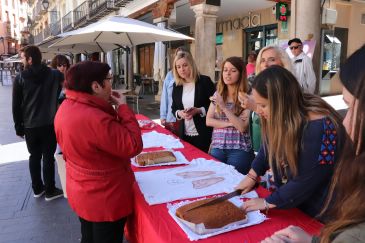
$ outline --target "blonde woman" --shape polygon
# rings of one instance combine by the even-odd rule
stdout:
[[[173,72],[175,80],[172,95],[172,112],[175,116],[177,120],[180,120],[179,125],[179,135],[183,140],[208,153],[209,146],[211,141],[212,129],[206,126],[206,115],[210,102],[209,98],[214,94],[215,90],[214,84],[208,76],[202,75],[199,74],[195,63],[190,53],[181,51],[176,54],[173,65]]]
[[[327,194],[328,188],[338,156],[338,149],[342,140],[342,132],[339,115],[324,101],[320,97],[309,94],[303,94],[300,86],[293,74],[283,67],[277,66],[272,66],[261,72],[255,79],[252,93],[257,106],[257,111],[260,116],[263,141],[257,156],[252,163],[252,167],[246,177],[236,186],[245,193],[253,189],[258,180],[268,169],[272,168],[276,189],[272,194],[265,198],[257,198],[245,202],[243,209],[247,211],[258,210],[267,210],[271,208],[278,208],[283,209],[297,207],[312,217],[316,216],[322,207]]]
[[[251,163],[254,158],[249,131],[249,110],[244,110],[240,105],[238,98],[238,92],[247,92],[248,86],[245,70],[241,57],[230,57],[225,60],[222,65],[221,76],[217,86],[217,90],[212,99],[212,103],[210,104],[207,116],[207,126],[213,127],[212,141],[210,155],[227,164],[234,166],[240,173],[247,174],[251,166]]]
[[[292,63],[289,56],[288,55],[283,49],[277,46],[271,45],[265,47],[261,49],[257,57],[255,71],[257,76],[261,71],[262,71],[268,67],[274,65],[278,65],[283,67],[291,72],[293,72],[293,68]]]

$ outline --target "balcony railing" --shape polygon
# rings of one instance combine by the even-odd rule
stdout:
[[[42,16],[42,15],[44,12],[41,2],[41,1],[38,0],[35,6],[35,8],[33,8],[33,16],[35,19],[36,20],[40,20]]]
[[[5,36],[9,38],[13,37],[12,36],[11,27],[11,23],[10,21],[6,21],[5,24]]]
[[[48,27],[47,25],[43,31],[43,39],[45,39],[49,37],[50,35],[51,37],[51,32],[49,24]]]
[[[29,45],[30,43],[29,42],[29,38],[26,38],[22,37],[21,40],[20,44],[23,46]]]
[[[72,29],[73,28],[72,23],[72,15],[73,11],[71,11],[65,15],[62,19],[62,28],[63,32],[66,32]]]
[[[91,19],[95,18],[98,19],[105,16],[111,12],[114,11],[118,10],[118,6],[117,8],[114,4],[114,0],[90,0],[89,3],[89,18]]]
[[[24,26],[21,31],[20,31],[22,35],[25,35],[30,33],[30,31],[28,27],[26,26]]]
[[[14,55],[17,54],[17,51],[15,47],[10,47],[9,45],[8,50],[8,54]]]
[[[134,0],[114,0],[114,3],[115,7],[125,7],[127,3],[132,1]]]
[[[34,36],[34,44],[37,44],[43,41],[44,37],[43,39],[43,32],[41,32],[37,34]]]
[[[74,26],[82,26],[86,23],[88,16],[88,1],[86,1],[84,2],[74,9]]]
[[[55,36],[61,33],[61,20],[56,21],[55,23],[51,23],[50,26],[51,35],[54,36]]]

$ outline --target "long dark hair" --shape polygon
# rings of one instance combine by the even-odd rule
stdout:
[[[239,77],[238,80],[235,85],[235,91],[233,99],[234,105],[234,112],[237,116],[241,114],[243,110],[238,99],[238,94],[239,92],[243,92],[247,93],[248,89],[248,82],[246,76],[246,69],[244,65],[244,62],[241,57],[237,57],[233,56],[228,58],[222,63],[222,65],[220,79],[218,82],[217,87],[217,91],[222,97],[225,103],[226,101],[227,103],[228,93],[228,88],[223,79],[223,74],[224,66],[227,62],[231,64],[237,69],[239,73]]]
[[[353,138],[348,137],[343,152],[342,157],[336,169],[332,182],[329,195],[325,206],[321,213],[331,215],[329,221],[324,227],[321,232],[321,243],[331,242],[335,232],[338,232],[354,225],[365,222],[365,148],[364,144],[365,134],[365,126],[364,122],[365,112],[365,45],[351,55],[347,61],[341,66],[340,73],[340,77],[341,81],[345,87],[355,98],[355,103],[351,105],[354,109],[349,123],[354,125],[351,133]],[[329,207],[330,209],[326,212]]]
[[[263,142],[268,150],[269,160],[270,166],[272,167],[275,159],[276,168],[281,168],[281,162],[286,161],[293,175],[296,176],[298,171],[298,164],[297,164],[301,141],[302,125],[308,121],[309,112],[311,112],[329,117],[337,129],[340,122],[340,116],[334,109],[318,96],[310,94],[304,94],[298,82],[293,74],[285,68],[277,65],[273,65],[260,72],[256,77],[253,83],[253,89],[262,97],[268,100],[270,120],[261,119],[262,125]]]

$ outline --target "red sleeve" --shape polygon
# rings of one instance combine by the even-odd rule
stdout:
[[[141,132],[137,121],[133,112],[127,105],[120,105],[117,111],[119,120],[115,119],[107,114],[102,118],[98,127],[99,132],[94,133],[97,137],[98,144],[98,148],[103,150],[106,152],[122,158],[130,158],[135,156],[141,152],[143,147]]]

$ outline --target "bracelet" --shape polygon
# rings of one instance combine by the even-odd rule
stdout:
[[[246,176],[256,182],[257,182],[257,181],[256,177],[249,173],[246,175]]]
[[[269,205],[265,199],[264,199],[265,213],[267,215],[269,211]]]

